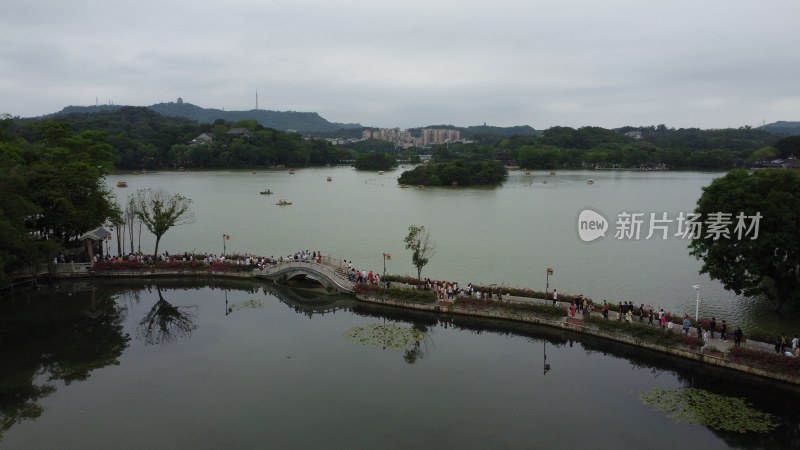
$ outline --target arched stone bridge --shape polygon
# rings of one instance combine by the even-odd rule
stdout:
[[[261,270],[253,270],[253,277],[263,279],[278,280],[282,279],[287,280],[299,276],[303,276],[318,282],[327,289],[337,291],[341,293],[353,294],[355,291],[355,284],[349,280],[339,262],[329,258],[324,258],[322,263],[290,261],[271,266]]]

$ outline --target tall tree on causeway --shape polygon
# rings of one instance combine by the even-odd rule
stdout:
[[[418,279],[421,279],[421,270],[427,264],[435,249],[434,243],[430,239],[430,235],[424,226],[420,226],[410,225],[408,234],[404,239],[407,249],[412,251],[412,261],[418,272]]]
[[[194,221],[194,214],[190,211],[191,199],[178,194],[171,194],[161,189],[148,189],[137,190],[135,213],[145,226],[156,238],[154,258],[157,258],[159,244],[162,237],[173,226],[191,223]]]
[[[765,170],[749,173],[743,170],[734,170],[705,187],[695,210],[707,224],[703,234],[694,238],[690,244],[691,254],[704,262],[701,271],[724,283],[725,288],[744,295],[764,298],[777,302],[777,312],[788,302],[798,303],[800,299],[800,242],[797,231],[800,227],[800,172],[793,170]],[[715,213],[727,213],[729,223],[724,234],[710,233],[707,220]],[[757,221],[746,219],[761,216]]]

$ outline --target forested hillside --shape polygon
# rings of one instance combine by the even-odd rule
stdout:
[[[60,124],[74,132],[92,131],[98,133],[114,152],[116,168],[125,170],[195,168],[248,168],[290,166],[299,167],[335,163],[340,159],[353,159],[352,154],[348,150],[334,148],[324,141],[304,139],[300,134],[280,131],[264,127],[252,120],[230,123],[219,120],[213,124],[201,124],[187,119],[163,116],[148,108],[140,107],[121,107],[90,113],[72,113],[49,119],[29,119],[21,120],[13,126],[13,133],[30,142],[35,141],[37,129],[48,123]],[[245,129],[247,133],[235,134],[228,133],[233,129]],[[204,133],[209,140],[192,141]]]
[[[195,122],[206,124],[210,124],[220,120],[227,122],[235,122],[243,120],[253,120],[264,127],[284,131],[313,132],[333,132],[340,129],[361,129],[361,124],[331,123],[315,112],[275,111],[267,110],[232,111],[196,106],[178,99],[178,101],[155,104],[146,108],[165,116],[188,119]],[[59,112],[46,117],[68,116],[77,113],[93,113],[107,111],[113,111],[130,107],[115,105],[98,105],[94,106],[69,106],[64,108]]]

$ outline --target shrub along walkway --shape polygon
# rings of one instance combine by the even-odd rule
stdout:
[[[705,346],[713,347],[727,354],[730,349],[734,347],[733,330],[728,330],[728,339],[722,340],[718,331],[715,333],[714,338],[708,337]],[[502,297],[503,301],[517,302],[522,304],[529,303],[548,305],[552,305],[552,300],[538,298],[524,297],[507,295]],[[565,316],[569,317],[569,308],[571,304],[569,302],[557,301],[557,306],[565,311]],[[620,313],[610,310],[608,321],[620,321]],[[675,332],[683,333],[683,329],[681,325],[673,323],[671,329]],[[602,318],[602,311],[595,308],[592,312],[592,317],[598,317]],[[692,326],[689,330],[689,336],[697,336],[697,328]],[[634,323],[647,324],[645,320],[640,321],[638,316],[633,316]],[[583,315],[577,311],[574,318],[583,321]],[[764,348],[764,344],[757,347]],[[654,323],[653,327],[659,327]]]
[[[448,314],[456,314],[505,320],[519,321],[566,329],[580,333],[601,337],[707,364],[784,382],[800,387],[800,358],[789,358],[775,353],[765,344],[754,342],[746,342],[736,349],[730,332],[728,341],[721,340],[718,333],[706,342],[698,341],[696,328],[692,327],[688,336],[684,336],[682,325],[673,324],[671,330],[661,330],[660,326],[646,326],[647,322],[641,322],[634,315],[634,323],[628,324],[624,320],[618,321],[617,311],[609,311],[609,319],[603,319],[602,311],[594,310],[589,321],[583,321],[583,314],[577,312],[574,318],[569,316],[569,302],[557,302],[557,306],[552,306],[552,300],[519,296],[503,295],[501,301],[494,297],[490,300],[471,297],[460,297],[453,301],[435,299],[431,291],[426,300],[412,301],[394,297],[388,292],[378,288],[357,292],[357,298],[362,301]],[[722,353],[710,352],[716,349]]]

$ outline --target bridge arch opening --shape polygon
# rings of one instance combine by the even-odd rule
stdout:
[[[327,286],[317,279],[302,273],[298,273],[287,277],[283,280],[279,283],[286,286],[295,288],[316,289],[322,288],[323,289],[327,289]]]

